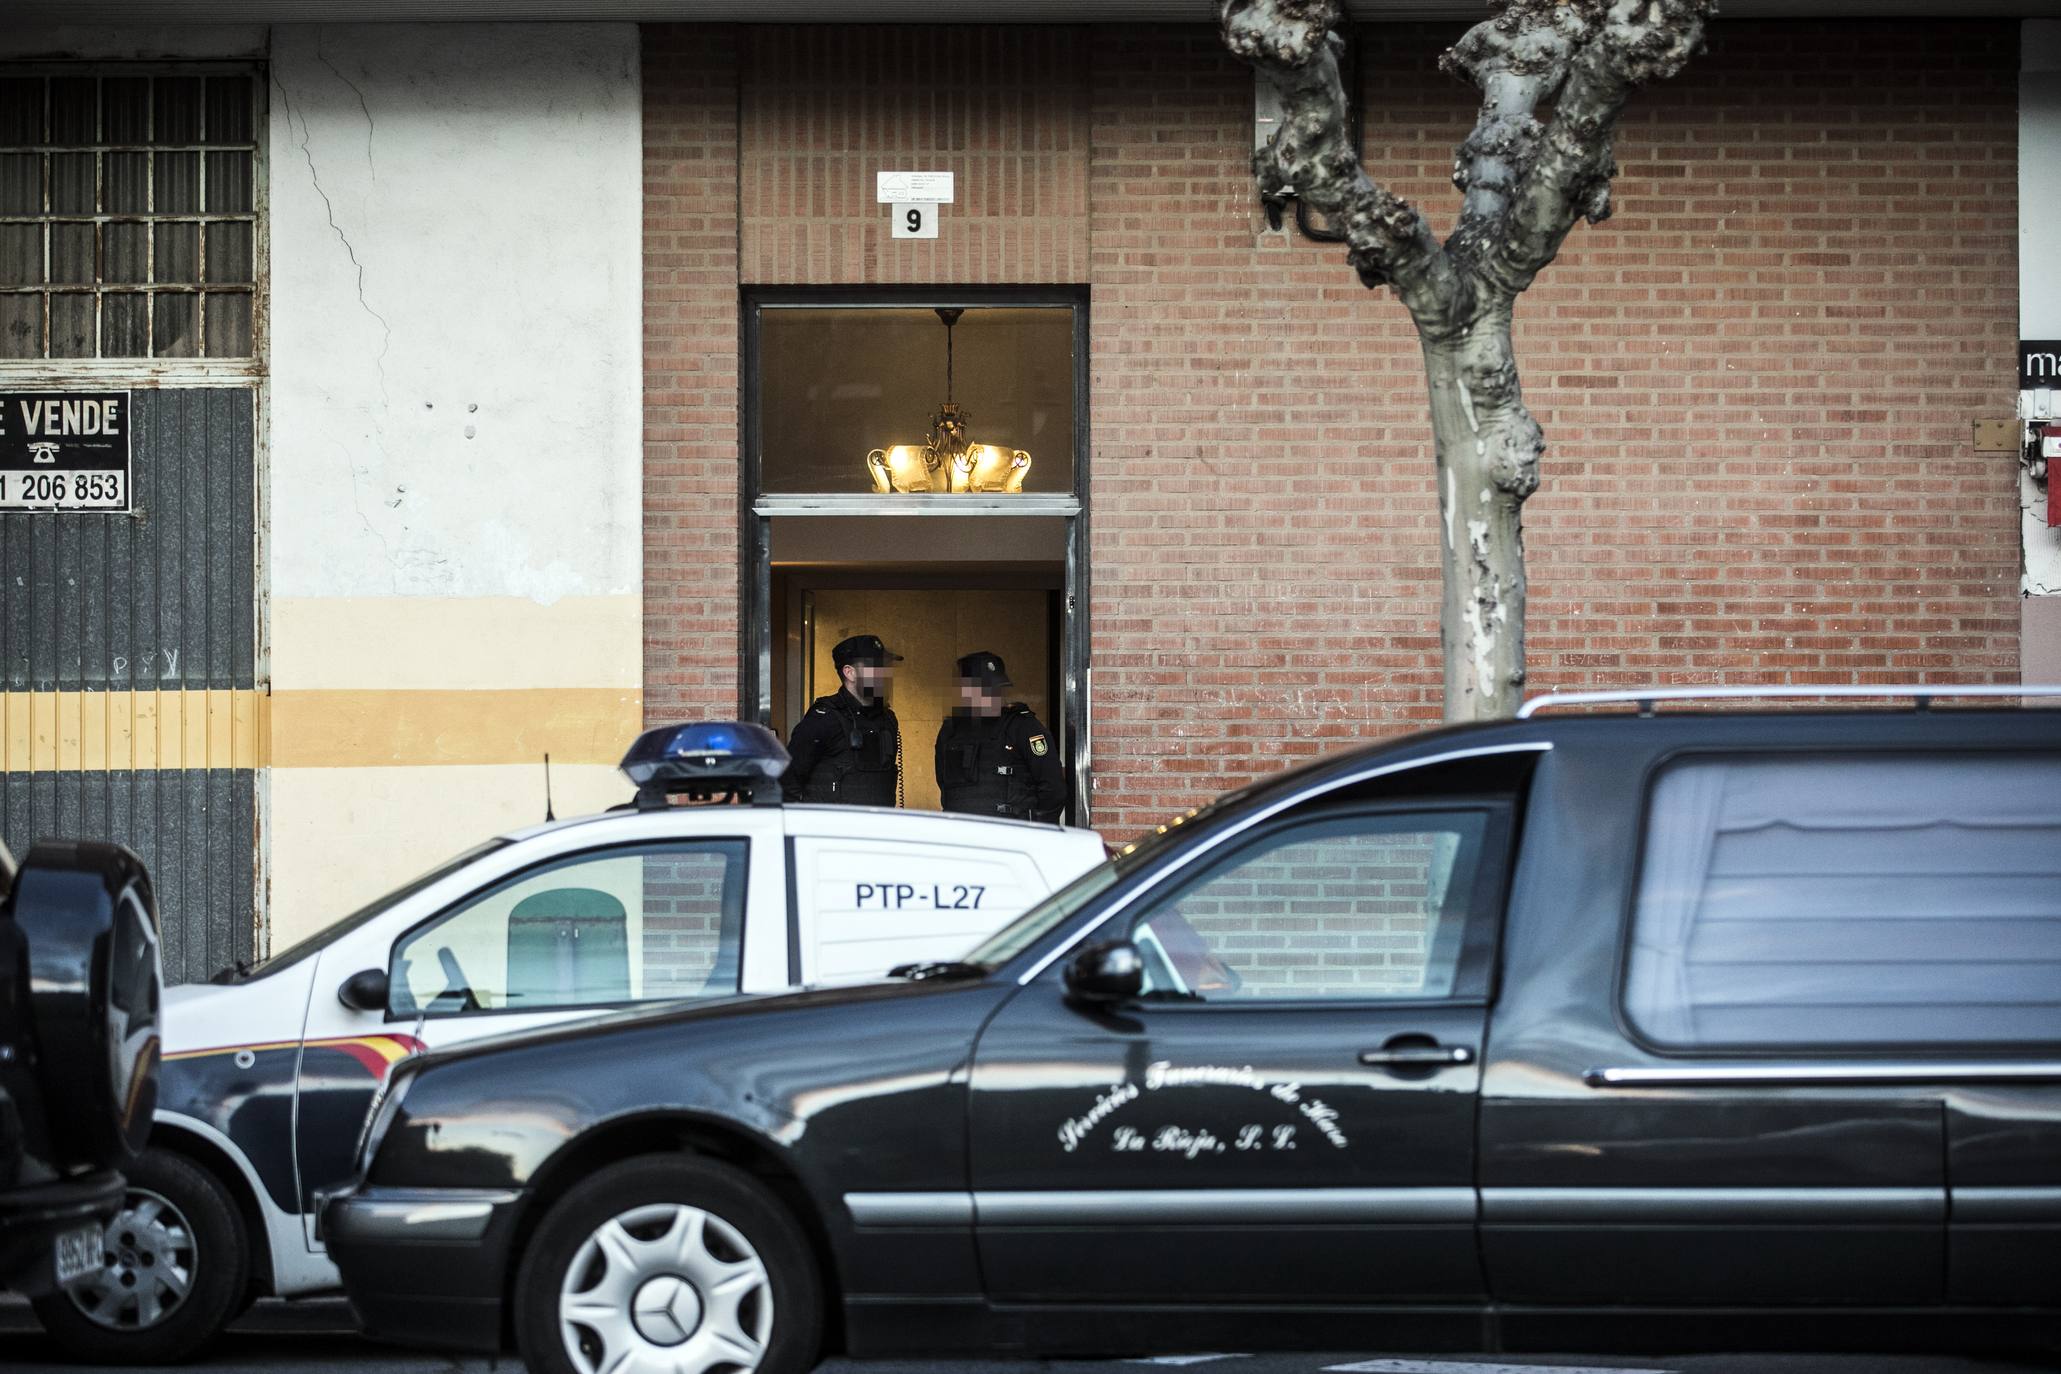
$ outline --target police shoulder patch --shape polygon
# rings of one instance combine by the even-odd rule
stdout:
[[[1049,743],[1045,735],[1039,734],[1031,737],[1028,742],[1028,746],[1033,755],[1044,756],[1049,752]]]

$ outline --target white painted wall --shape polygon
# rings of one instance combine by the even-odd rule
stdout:
[[[2029,20],[2023,26],[2019,110],[2020,339],[2061,339],[2061,21]],[[2022,590],[2028,597],[2061,596],[2061,530],[2046,525],[2047,490],[2028,475],[2021,477],[2022,519],[2025,559]],[[2061,419],[2061,391],[2021,393],[2020,413],[2027,420]],[[2061,622],[2047,615],[2037,622],[2040,635]],[[2027,620],[2028,638],[2035,634],[2035,621]]]
[[[307,934],[454,851],[543,815],[542,751],[550,750],[559,814],[597,808],[628,795],[613,765],[641,721],[641,273],[642,161],[638,30],[630,24],[293,25],[272,30],[269,127],[270,303],[266,561],[274,763],[268,778],[269,934],[274,946]],[[463,701],[463,720],[438,702]]]
[[[641,130],[637,33],[633,24],[288,26],[273,31],[270,127],[271,321],[271,590],[274,597],[410,595],[557,598],[636,593],[641,571]]]

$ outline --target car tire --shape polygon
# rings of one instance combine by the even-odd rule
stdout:
[[[523,1255],[513,1293],[514,1331],[519,1354],[532,1374],[597,1374],[628,1352],[658,1354],[682,1374],[751,1370],[758,1374],[803,1374],[816,1363],[822,1332],[823,1288],[811,1247],[795,1218],[769,1189],[741,1170],[695,1156],[648,1156],[617,1163],[579,1184],[549,1209]]]
[[[150,1148],[124,1170],[129,1189],[120,1214],[106,1226],[107,1252],[114,1260],[99,1278],[35,1300],[35,1311],[54,1344],[76,1361],[104,1364],[152,1364],[176,1362],[193,1354],[231,1320],[248,1295],[249,1251],[245,1225],[233,1195],[213,1173],[176,1153]],[[150,1321],[152,1300],[161,1307]]]

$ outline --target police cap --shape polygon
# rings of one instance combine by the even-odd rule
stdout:
[[[957,667],[959,678],[979,681],[986,691],[1013,686],[1002,659],[989,651],[977,651],[957,659]]]
[[[902,656],[890,653],[879,638],[873,635],[856,635],[841,641],[832,649],[833,664],[839,669],[852,664],[865,664],[884,666],[902,661]]]

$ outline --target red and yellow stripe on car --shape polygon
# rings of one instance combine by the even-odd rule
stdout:
[[[297,1041],[283,1041],[234,1045],[182,1051],[163,1056],[167,1062],[238,1053],[261,1054],[270,1051],[304,1049],[309,1051],[330,1050],[345,1054],[359,1064],[376,1079],[382,1079],[393,1063],[426,1049],[425,1043],[413,1036],[397,1034],[372,1035]]]

